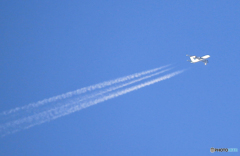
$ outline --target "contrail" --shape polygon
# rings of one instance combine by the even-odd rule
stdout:
[[[145,71],[138,73],[137,73],[123,77],[101,83],[94,85],[82,88],[71,92],[67,92],[67,93],[56,96],[46,99],[39,101],[38,102],[29,104],[25,106],[15,108],[8,111],[3,111],[5,112],[0,113],[0,115],[7,115],[21,110],[25,110],[33,107],[37,107],[48,103],[63,99],[71,97],[75,95],[77,95],[90,91],[97,89],[100,89],[111,85],[129,80],[142,76],[148,74],[152,73],[167,67],[171,65],[166,65],[164,66],[146,71]]]
[[[37,117],[38,115],[38,120],[45,120],[42,118],[45,118],[49,116],[49,112],[53,112],[58,109],[60,108],[73,107],[72,105],[77,103],[91,99],[92,99],[103,94],[119,89],[137,82],[147,79],[165,72],[170,70],[173,68],[169,68],[153,74],[128,82],[124,84],[109,88],[105,90],[99,92],[95,94],[89,95],[71,100],[71,99],[63,103],[59,105],[61,106],[50,105],[50,108],[47,108],[47,110],[39,110],[41,111],[36,114],[36,112],[32,112],[32,111],[30,108],[25,112],[24,113],[25,116],[29,116],[28,117],[24,117],[23,120],[19,119],[8,123],[3,126],[0,125],[0,132],[4,130],[3,129],[7,130],[16,126],[16,125],[20,125],[22,126],[25,124],[23,123],[29,123],[34,121],[32,119]],[[29,114],[31,113],[34,113],[34,115]],[[21,118],[23,117],[19,117],[17,118]],[[45,113],[48,112],[48,114]],[[38,109],[40,109],[39,107]],[[41,123],[43,123],[42,121]],[[22,125],[20,124],[24,124]],[[28,114],[30,115],[27,115]]]
[[[163,70],[159,72],[157,72],[153,74],[137,79],[114,87],[111,87],[107,89],[103,90],[91,95],[87,95],[83,97],[76,98],[70,101],[67,101],[63,103],[56,106],[55,107],[59,107],[63,105],[64,105],[64,107],[72,105],[72,103],[76,103],[71,101],[77,101],[79,102],[94,98],[97,96],[99,96],[113,91],[127,86],[135,83],[152,77],[158,75],[167,71],[171,70],[173,68],[168,68],[170,69]],[[46,109],[50,110],[49,108]],[[53,109],[51,110],[55,109],[54,107]],[[52,105],[51,107],[53,107]],[[30,112],[29,110],[28,112]],[[65,104],[66,103],[68,104]]]
[[[104,90],[101,90],[96,93],[88,95],[86,95],[82,97],[80,96],[73,98],[62,100],[57,103],[50,103],[44,107],[43,106],[39,107],[34,107],[23,110],[22,110],[19,112],[17,112],[10,114],[4,116],[6,122],[6,119],[10,119],[13,120],[13,118],[22,118],[23,114],[25,115],[23,116],[32,116],[32,114],[37,114],[45,111],[52,110],[59,107],[64,106],[62,105],[69,106],[71,105],[75,102],[71,102],[77,100],[79,102],[94,98],[94,97],[99,96],[106,93],[122,88],[137,82],[147,79],[165,72],[170,70],[173,68],[169,68],[153,74],[135,79],[129,82],[129,81],[123,84],[122,84],[108,88]]]
[[[136,85],[113,93],[111,92],[107,95],[100,95],[100,97],[96,98],[89,99],[87,102],[80,102],[78,99],[73,102],[77,104],[75,105],[69,105],[67,104],[55,109],[53,109],[34,115],[8,123],[4,125],[0,126],[0,133],[3,137],[4,136],[8,134],[16,132],[23,129],[27,129],[36,125],[42,124],[42,123],[53,120],[60,117],[67,115],[80,110],[105,101],[125,94],[139,89],[164,80],[168,79],[177,75],[185,71],[183,70],[175,72],[174,72],[147,82]]]

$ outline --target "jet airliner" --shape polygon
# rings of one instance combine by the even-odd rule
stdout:
[[[204,62],[205,65],[207,65],[208,61],[207,59],[211,56],[209,55],[207,55],[200,57],[189,55],[185,55],[188,56],[189,56],[191,60],[186,60],[189,61],[191,63],[196,63],[201,61]]]

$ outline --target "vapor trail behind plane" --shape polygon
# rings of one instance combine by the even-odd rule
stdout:
[[[45,104],[59,100],[65,99],[71,97],[75,95],[78,95],[86,92],[95,90],[96,89],[100,89],[111,85],[129,80],[149,74],[160,70],[169,66],[171,65],[166,65],[161,67],[149,70],[137,73],[123,77],[101,83],[94,85],[82,88],[71,92],[67,92],[67,93],[56,96],[33,103],[20,107],[15,108],[8,111],[3,111],[5,112],[0,113],[0,115],[6,115],[17,112],[17,111],[26,110],[30,108],[38,107]]]
[[[113,91],[130,85],[144,80],[147,79],[152,78],[150,77],[156,76],[163,73],[168,71],[172,69],[173,68],[168,68],[170,69],[166,69],[147,76],[142,77],[138,79],[133,80],[129,82],[127,82],[123,84],[112,87],[109,88],[104,90],[100,90],[100,91],[94,94],[88,95],[87,95],[83,97],[76,98],[70,101],[68,101],[64,102],[68,104],[62,104],[57,106],[57,107],[65,105],[63,106],[65,107],[71,105],[73,104],[71,103],[76,103],[76,101],[81,102],[87,100],[92,99],[98,96],[101,96],[102,95]],[[73,101],[75,102],[72,102]]]
[[[36,125],[42,124],[42,123],[53,120],[60,117],[64,116],[88,107],[105,101],[133,91],[158,82],[168,79],[177,75],[183,72],[185,70],[181,70],[181,71],[174,72],[144,83],[123,89],[119,91],[113,92],[112,90],[109,94],[107,91],[104,95],[104,93],[99,96],[94,96],[94,97],[84,101],[81,101],[81,99],[76,99],[72,101],[71,100],[72,104],[67,103],[63,105],[60,107],[48,110],[38,114],[34,115],[10,122],[1,126],[0,127],[0,135],[4,136],[5,135],[24,129],[27,129]]]

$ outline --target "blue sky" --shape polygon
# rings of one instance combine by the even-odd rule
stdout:
[[[0,8],[0,52],[0,94],[0,112],[8,110],[47,98],[105,81],[165,65],[172,64],[176,67],[174,71],[182,69],[190,69],[175,77],[110,100],[47,123],[0,138],[0,155],[57,155],[61,156],[70,155],[104,155],[189,155],[211,155],[209,147],[222,148],[240,148],[239,144],[240,132],[239,80],[240,18],[240,2],[236,0],[202,1],[113,1],[43,1],[0,1]],[[191,64],[187,61],[186,54],[201,56],[207,54],[211,56],[206,67],[203,63]]]

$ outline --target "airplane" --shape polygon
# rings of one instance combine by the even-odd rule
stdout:
[[[200,57],[188,55],[185,56],[189,56],[191,60],[192,61],[188,60],[186,61],[189,61],[191,63],[196,63],[201,61],[205,63],[206,66],[208,62],[207,58],[208,59],[210,56],[211,55],[207,55]]]

